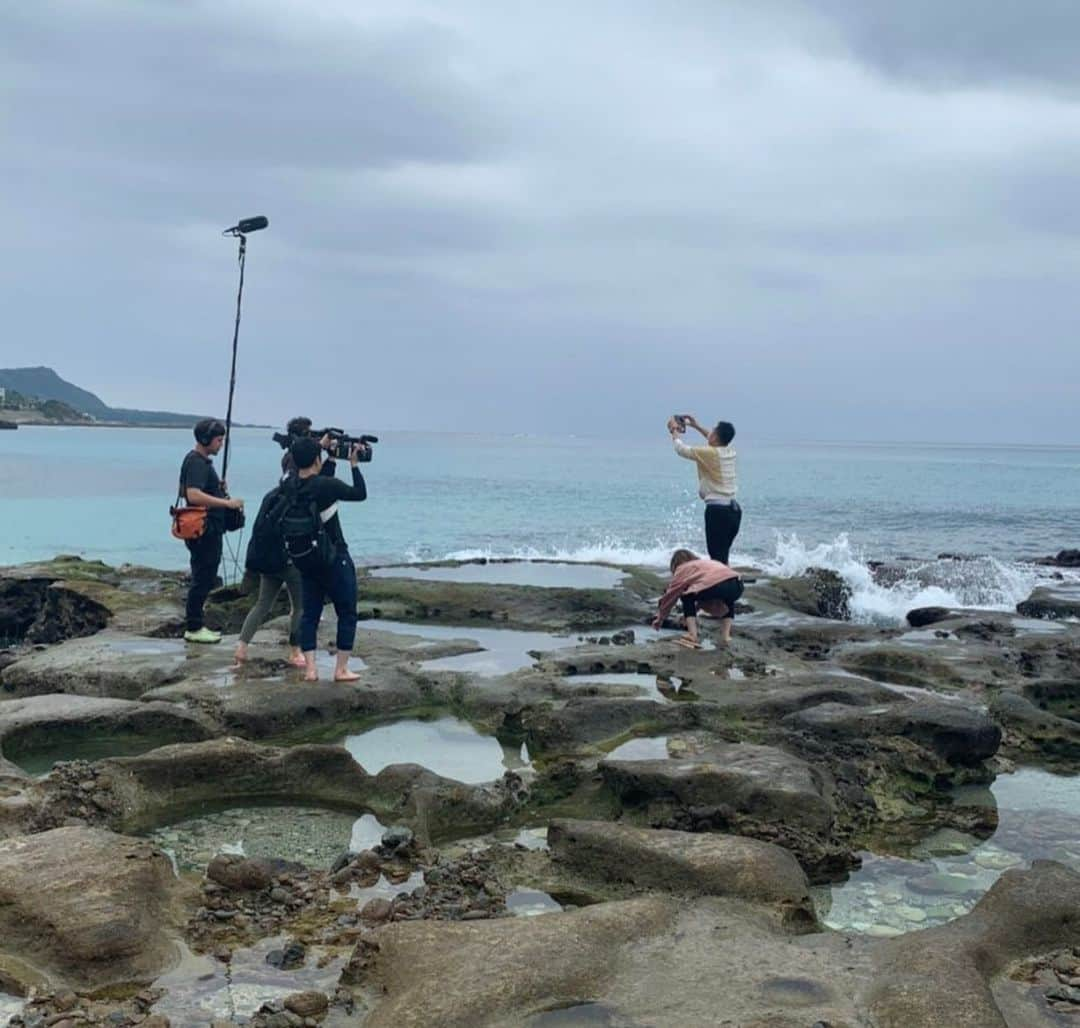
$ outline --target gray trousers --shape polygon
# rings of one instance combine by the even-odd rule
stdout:
[[[240,640],[245,643],[250,643],[255,633],[268,617],[283,585],[287,589],[290,607],[289,638],[289,646],[298,645],[299,635],[299,624],[302,613],[302,594],[300,573],[290,563],[281,576],[265,574],[259,575],[259,590],[256,603],[245,619],[240,634]]]

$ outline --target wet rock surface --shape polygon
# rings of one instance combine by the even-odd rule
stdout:
[[[728,896],[784,904],[791,910],[801,909],[808,925],[813,924],[808,881],[789,851],[780,847],[737,836],[644,829],[601,822],[556,820],[548,829],[548,842],[554,858],[593,877],[680,893]]]
[[[1055,587],[1049,586],[1037,588],[1030,597],[1017,605],[1017,613],[1029,617],[1055,619],[1076,618],[1080,617],[1080,586],[1073,584]]]
[[[152,977],[174,962],[179,933],[169,927],[177,923],[182,906],[181,889],[165,856],[147,843],[94,829],[64,828],[0,842],[0,963],[76,988],[100,987]]]
[[[386,570],[360,579],[359,683],[304,683],[284,661],[284,621],[272,621],[256,636],[246,665],[233,667],[230,646],[193,648],[178,639],[183,576],[64,559],[0,573],[0,614],[22,624],[0,659],[0,921],[0,987],[33,996],[10,1001],[23,1026],[243,1023],[264,1026],[331,1024],[708,1024],[720,1008],[734,1025],[1044,1024],[1073,1004],[1073,926],[1079,921],[1069,814],[1035,810],[1022,820],[960,795],[1006,777],[1017,760],[1066,772],[1080,769],[1080,627],[1066,611],[913,610],[905,625],[854,623],[848,586],[823,568],[786,580],[750,575],[732,646],[716,648],[712,622],[703,618],[704,650],[688,652],[646,626],[664,579],[649,570],[461,566]],[[214,593],[210,624],[235,630],[252,598],[231,588]]]

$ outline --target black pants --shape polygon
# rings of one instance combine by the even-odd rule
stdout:
[[[356,568],[347,549],[339,549],[330,568],[318,575],[305,574],[302,578],[303,611],[299,629],[300,646],[304,653],[315,651],[317,644],[317,632],[325,601],[328,597],[333,604],[337,615],[336,649],[340,652],[350,652],[354,646],[357,622],[357,589]]]
[[[191,580],[186,603],[186,623],[188,631],[197,631],[204,626],[203,608],[207,597],[215,585],[222,555],[223,535],[218,531],[210,527],[199,539],[185,541],[190,554]]]
[[[698,593],[682,595],[681,602],[683,612],[686,617],[695,617],[699,605],[707,606],[713,601],[722,601],[728,608],[727,616],[734,620],[735,612],[735,602],[743,595],[744,587],[742,581],[736,577],[713,586]]]
[[[730,548],[740,529],[742,512],[737,502],[733,501],[730,505],[722,504],[705,504],[705,526],[707,549],[710,558],[727,564],[729,560]]]

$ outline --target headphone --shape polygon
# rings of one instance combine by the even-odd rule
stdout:
[[[214,438],[225,434],[224,427],[220,422],[213,419],[206,419],[208,420],[198,422],[194,429],[194,435],[196,440],[200,445],[209,446]]]

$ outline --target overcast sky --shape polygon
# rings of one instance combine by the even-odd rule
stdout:
[[[1080,4],[1073,0],[682,0],[678,3],[355,0],[37,0],[0,5],[0,307],[4,311],[0,366],[46,364],[115,405],[224,412],[236,277],[235,244],[219,231],[243,216],[267,214],[271,228],[250,238],[237,401],[238,418],[278,422],[301,410],[359,431],[398,428],[643,434],[676,409],[735,421],[741,434],[777,438],[1080,442],[1080,61]]]

